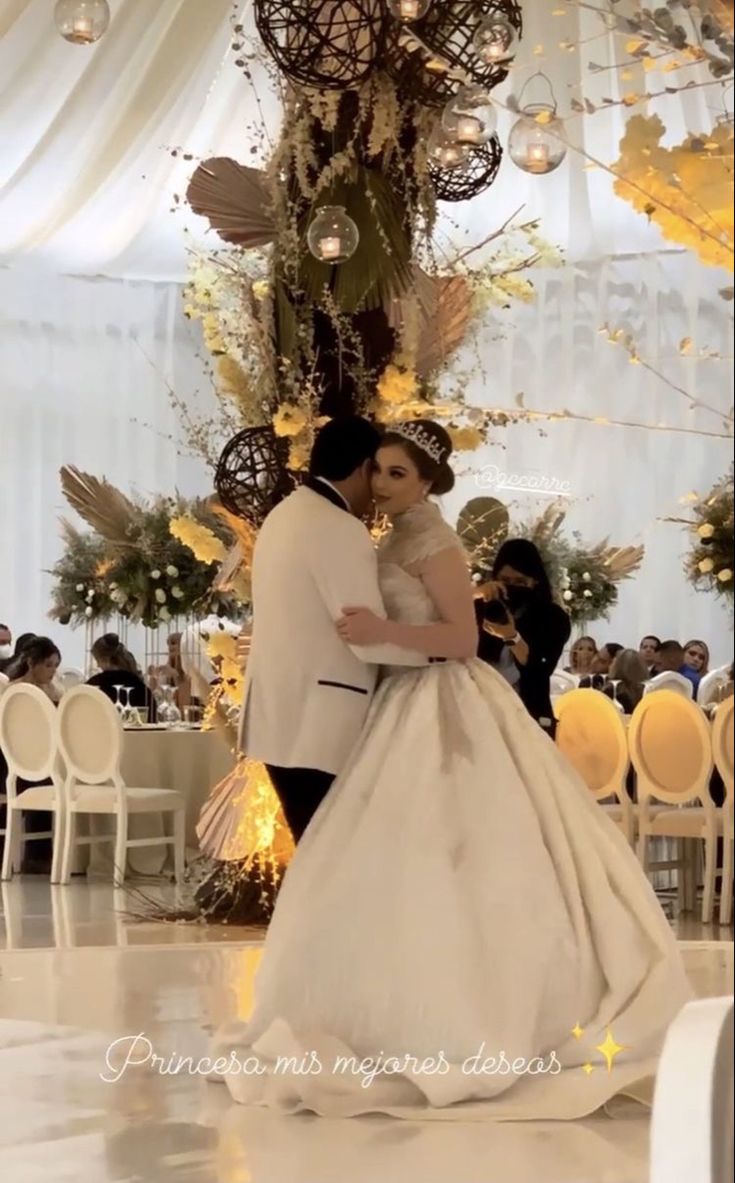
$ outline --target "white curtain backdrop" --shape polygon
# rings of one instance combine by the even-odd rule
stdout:
[[[197,354],[196,330],[181,315],[180,285],[185,275],[185,228],[196,241],[214,243],[200,222],[177,203],[194,165],[181,155],[227,154],[257,164],[268,144],[255,129],[277,134],[278,101],[263,67],[251,61],[252,84],[233,63],[229,0],[112,0],[113,24],[98,46],[86,50],[66,44],[54,30],[50,0],[0,0],[0,471],[4,499],[0,540],[0,617],[17,631],[50,629],[69,660],[81,659],[82,638],[45,621],[49,600],[48,570],[60,553],[57,517],[65,512],[57,471],[66,462],[103,476],[127,491],[207,493],[212,477],[203,462],[184,455],[183,433],[166,388],[206,414],[213,400]],[[658,231],[613,195],[610,176],[572,151],[560,171],[546,178],[528,177],[506,160],[496,185],[479,200],[449,210],[441,225],[442,243],[478,241],[522,205],[522,218],[541,217],[541,234],[564,249],[567,267],[536,275],[536,304],[496,314],[477,340],[480,361],[466,393],[476,405],[515,408],[522,392],[526,408],[582,414],[592,421],[529,422],[496,430],[491,445],[472,457],[445,507],[449,518],[478,491],[477,472],[489,464],[515,474],[546,475],[571,484],[568,524],[590,541],[645,542],[648,553],[641,573],[624,587],[612,620],[592,627],[597,638],[636,644],[642,632],[705,638],[720,663],[732,656],[730,622],[715,600],[692,593],[681,571],[686,533],[660,518],[686,515],[677,500],[692,489],[703,491],[726,470],[731,448],[723,418],[732,403],[730,309],[716,294],[730,279],[663,241]],[[607,69],[588,80],[589,61],[608,67],[625,56],[623,46],[585,9],[557,17],[558,2],[526,0],[524,48],[502,97],[541,67],[551,78],[564,115],[573,96],[619,98],[624,91],[659,89],[672,79],[634,67],[630,81]],[[722,107],[719,88],[704,87],[642,110],[661,111],[672,143],[691,130],[709,131]],[[613,163],[627,108],[615,107],[568,123],[571,139],[602,162]],[[633,332],[642,357],[717,413],[695,406],[598,334],[603,321]],[[718,361],[679,357],[678,342],[685,337],[722,355]],[[516,495],[511,513],[525,519],[546,503]],[[586,43],[573,53],[558,49],[564,39]],[[647,428],[605,425],[595,419],[647,424]],[[501,112],[500,137],[506,140],[510,117]]]

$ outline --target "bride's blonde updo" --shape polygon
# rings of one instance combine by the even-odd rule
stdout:
[[[455,481],[454,473],[448,461],[453,449],[451,437],[444,427],[430,420],[419,419],[388,427],[381,440],[381,447],[391,445],[403,448],[414,464],[422,479],[430,484],[430,493],[437,495],[447,494],[453,488]]]

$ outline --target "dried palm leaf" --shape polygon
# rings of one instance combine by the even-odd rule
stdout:
[[[450,356],[461,344],[465,337],[473,312],[474,299],[472,290],[466,279],[461,276],[436,277],[436,298],[434,310],[426,316],[419,337],[415,364],[417,373],[424,377],[444,365]]]
[[[207,218],[211,226],[224,241],[246,247],[260,246],[272,242],[275,236],[275,227],[270,212],[270,201],[264,173],[240,164],[227,157],[213,157],[205,161],[195,170],[187,189],[186,197],[194,212]]]
[[[552,503],[544,511],[533,527],[531,538],[537,545],[547,545],[559,531],[566,517],[566,511],[560,509]]]
[[[117,546],[127,546],[132,544],[132,537],[139,515],[135,505],[123,494],[105,480],[80,471],[73,466],[62,466],[60,473],[63,493],[70,506],[95,530],[103,537]]]
[[[610,578],[615,582],[628,578],[640,567],[646,549],[642,546],[629,546],[621,548],[607,548],[603,553],[603,564],[607,568]]]

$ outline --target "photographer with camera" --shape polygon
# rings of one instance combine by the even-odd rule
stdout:
[[[500,547],[493,566],[491,580],[479,586],[476,608],[479,630],[478,656],[499,671],[516,689],[528,712],[551,737],[555,735],[556,725],[550,700],[550,680],[570,635],[571,625],[568,615],[553,599],[550,583],[539,552],[533,543],[525,539],[509,539]]]

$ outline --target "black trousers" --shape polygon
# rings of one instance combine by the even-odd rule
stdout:
[[[318,807],[330,788],[335,778],[334,774],[312,769],[294,768],[282,768],[270,765],[265,765],[282,806],[285,817],[295,843],[299,842]]]

